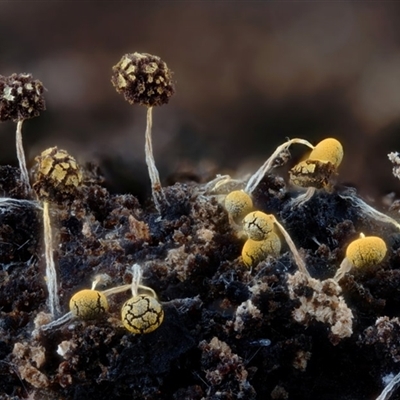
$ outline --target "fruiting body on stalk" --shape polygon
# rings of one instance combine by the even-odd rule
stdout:
[[[112,83],[118,93],[123,94],[124,98],[131,104],[140,104],[148,107],[159,106],[168,103],[170,97],[174,94],[175,90],[172,80],[172,72],[164,61],[160,57],[146,53],[140,53],[136,52],[123,55],[121,59],[113,68]]]

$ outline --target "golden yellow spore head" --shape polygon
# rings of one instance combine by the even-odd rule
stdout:
[[[225,200],[225,208],[230,215],[236,222],[240,222],[248,213],[252,211],[253,207],[253,203],[251,197],[245,192],[241,190],[231,191],[226,197]]]
[[[341,163],[343,158],[343,148],[341,144],[337,139],[332,138],[328,138],[319,142],[314,148],[311,152],[308,157],[309,160],[315,160],[324,161],[332,163],[335,168],[337,169]]]
[[[41,111],[45,110],[46,108],[45,102],[43,94],[45,90],[41,81],[33,79],[32,74],[24,73],[17,74],[15,73],[7,77],[0,75],[0,121],[12,120],[15,122],[35,117],[39,115]]]
[[[270,255],[275,257],[279,255],[281,248],[281,242],[278,236],[274,232],[270,232],[266,239],[259,241],[248,239],[245,243],[242,250],[242,259],[245,265],[249,267],[253,267]]]
[[[274,220],[273,216],[260,211],[255,211],[246,215],[243,221],[243,231],[247,234],[248,238],[257,241],[263,240],[267,238],[269,234],[273,231],[274,227]]]
[[[168,67],[166,63],[157,56],[145,53],[136,53],[125,54],[117,64],[113,68],[113,73],[111,81],[117,92],[123,94],[125,99],[131,104],[141,104],[149,107],[153,106],[157,106],[168,103],[169,99],[175,91],[172,79],[172,72]]]
[[[74,294],[70,300],[69,305],[70,310],[74,317],[86,320],[95,319],[107,312],[109,307],[107,299],[104,294],[96,290],[84,289]]]
[[[36,192],[40,200],[61,201],[74,195],[77,189],[81,184],[83,179],[81,170],[75,159],[64,150],[59,150],[56,146],[42,151],[41,155],[35,158],[37,164],[35,172],[35,180],[33,187]]]
[[[351,242],[347,248],[346,253],[346,257],[355,267],[359,268],[363,268],[372,266],[378,264],[383,260],[385,256],[387,251],[387,247],[385,242],[381,238],[374,236],[368,236],[366,237],[362,237]]]
[[[121,312],[121,316],[124,327],[129,331],[135,334],[144,334],[152,332],[160,326],[164,318],[164,312],[160,303],[154,297],[146,295],[137,295],[126,301],[122,307]]]

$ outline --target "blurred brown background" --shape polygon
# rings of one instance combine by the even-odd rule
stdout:
[[[178,171],[191,168],[200,173],[214,172],[240,174],[255,170],[286,137],[303,137],[315,143],[332,134],[342,141],[346,153],[339,180],[356,185],[364,195],[377,196],[393,191],[400,193],[400,183],[391,176],[391,165],[387,158],[387,152],[400,150],[400,5],[395,3],[309,2],[184,2],[86,1],[56,2],[11,1],[0,3],[0,74],[7,75],[13,72],[30,72],[46,86],[47,111],[40,117],[26,122],[23,131],[25,148],[29,160],[47,147],[55,145],[65,148],[82,161],[92,159],[101,165],[111,189],[142,194],[150,187],[144,162],[145,108],[129,106],[110,84],[111,68],[124,53],[138,51],[160,55],[175,73],[177,92],[168,105],[154,109],[153,136],[156,162],[164,182]],[[0,127],[0,163],[17,165],[14,141],[14,123],[2,123]]]

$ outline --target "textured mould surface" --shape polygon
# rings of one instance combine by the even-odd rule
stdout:
[[[61,308],[67,313],[70,297],[79,290],[89,288],[95,274],[106,273],[112,278],[109,286],[129,284],[132,278],[128,271],[132,264],[139,263],[143,270],[143,283],[154,289],[164,310],[164,319],[158,329],[143,335],[131,334],[121,323],[121,307],[132,294],[125,292],[108,297],[109,311],[96,320],[73,320],[63,326],[33,335],[34,326],[48,309],[44,271],[41,211],[30,204],[0,205],[0,236],[0,399],[22,399],[32,395],[36,399],[124,399],[128,398],[147,399],[361,399],[376,396],[382,389],[382,376],[398,370],[399,352],[397,348],[400,269],[398,250],[399,235],[391,225],[378,223],[367,218],[340,196],[342,189],[334,189],[332,193],[318,192],[303,206],[294,209],[289,205],[293,194],[287,190],[283,179],[270,175],[265,178],[254,192],[253,199],[257,209],[272,214],[283,223],[300,250],[312,278],[324,280],[333,277],[345,254],[346,245],[361,232],[382,236],[388,245],[388,253],[383,263],[374,268],[351,272],[341,280],[342,297],[354,315],[352,336],[334,341],[331,336],[329,324],[311,319],[297,323],[292,312],[300,306],[300,299],[312,299],[314,288],[299,285],[290,296],[287,275],[296,273],[297,268],[285,244],[279,256],[265,258],[251,270],[242,263],[240,256],[245,239],[238,234],[221,204],[212,196],[198,195],[200,184],[177,184],[164,188],[170,206],[161,218],[150,208],[142,207],[133,195],[112,195],[94,179],[80,188],[75,200],[53,205],[51,215],[55,239],[54,252],[58,273]],[[5,195],[18,197],[18,178],[9,167],[4,167],[0,185]]]

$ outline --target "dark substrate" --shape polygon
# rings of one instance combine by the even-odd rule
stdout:
[[[202,193],[200,183],[176,184],[165,189],[170,204],[160,219],[151,207],[144,208],[133,195],[112,195],[94,179],[83,187],[74,201],[50,207],[55,239],[54,251],[59,277],[59,293],[63,310],[67,313],[69,298],[78,290],[90,287],[93,276],[106,272],[113,280],[107,287],[130,283],[129,269],[135,262],[143,266],[144,284],[155,290],[164,306],[165,320],[159,329],[147,335],[132,335],[119,322],[120,306],[131,294],[127,292],[110,297],[110,312],[97,321],[72,321],[61,327],[32,336],[35,319],[47,311],[41,209],[31,203],[9,202],[0,203],[0,399],[214,399],[312,399],[334,400],[374,399],[384,387],[383,377],[400,371],[399,322],[400,298],[400,233],[393,225],[380,223],[366,217],[340,194],[352,192],[347,188],[336,188],[330,193],[321,191],[300,208],[292,209],[289,201],[298,194],[288,191],[282,178],[267,176],[254,192],[254,202],[258,209],[275,215],[291,234],[314,278],[325,279],[332,277],[343,259],[346,246],[361,233],[382,236],[388,245],[388,254],[381,265],[366,271],[353,271],[341,281],[344,297],[354,316],[353,333],[350,338],[333,341],[327,324],[312,321],[306,326],[295,321],[292,314],[299,302],[288,297],[287,274],[298,270],[286,246],[278,259],[268,258],[250,271],[241,261],[240,254],[244,241],[230,224],[227,214],[215,197]],[[4,197],[22,199],[17,169],[1,167],[0,189]],[[62,357],[56,352],[61,342],[69,348]]]

